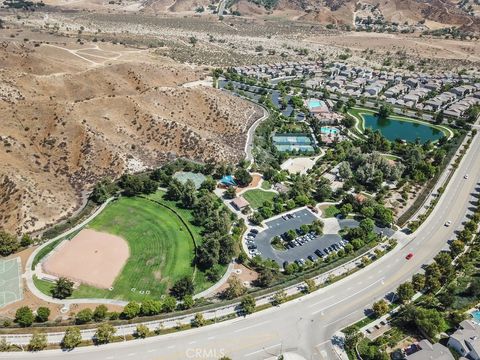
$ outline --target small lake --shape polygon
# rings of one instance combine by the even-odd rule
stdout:
[[[415,142],[418,137],[421,143],[438,140],[444,136],[443,132],[431,126],[418,123],[398,120],[394,118],[383,119],[379,119],[376,115],[365,113],[362,116],[364,120],[364,126],[373,130],[379,130],[385,138],[391,141],[398,139],[404,140],[408,142]]]

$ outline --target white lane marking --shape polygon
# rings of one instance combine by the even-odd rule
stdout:
[[[248,357],[265,351],[273,348],[281,346],[280,342],[279,344],[274,345],[267,347],[265,347],[260,350],[259,350],[246,354],[245,357]]]
[[[383,282],[384,278],[382,276],[382,278],[376,281],[365,287],[361,290],[354,293],[344,298],[343,299],[324,308],[312,313],[314,315],[320,312],[322,312],[330,308],[355,296],[363,292],[369,288],[375,285],[379,282]]]
[[[263,325],[270,322],[271,321],[264,321],[259,323],[258,323],[250,326],[239,329],[234,331],[234,333],[237,333],[243,331],[248,330],[255,327]]]
[[[326,298],[325,298],[320,301],[319,301],[308,306],[309,308],[312,307],[313,307],[325,301],[329,300],[333,298],[335,298],[335,296],[331,296]],[[349,290],[348,288],[347,290]]]
[[[320,346],[321,346],[331,341],[330,339],[325,341],[324,341],[316,345],[317,347]]]
[[[151,349],[147,351],[147,353],[151,353],[156,351],[156,349]]]
[[[197,341],[191,341],[188,343],[189,345],[197,343]]]
[[[176,346],[175,345],[171,345],[166,348],[168,349],[172,349]]]
[[[109,356],[104,359],[108,360],[114,359],[114,356]]]
[[[130,353],[126,356],[131,357],[136,355],[136,353]]]
[[[355,311],[352,312],[345,316],[336,320],[326,324],[325,326],[328,326],[336,323],[347,318],[357,312]]]
[[[215,339],[215,336],[211,336],[206,339],[211,340]]]

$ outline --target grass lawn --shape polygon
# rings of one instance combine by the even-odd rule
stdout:
[[[148,297],[159,299],[175,281],[184,276],[194,276],[194,280],[196,292],[202,291],[212,285],[201,271],[196,271],[193,265],[194,255],[194,242],[200,244],[202,240],[201,234],[201,228],[191,224],[192,216],[191,211],[178,208],[175,203],[163,199],[164,193],[159,191],[149,197],[152,201],[140,197],[130,198],[124,197],[110,204],[104,211],[88,224],[89,228],[120,236],[128,242],[130,252],[130,256],[122,271],[115,280],[112,291],[101,289],[81,284],[74,292],[71,298],[107,298],[129,300],[141,300]],[[38,279],[34,279],[37,289],[49,295],[52,283]],[[45,254],[56,246],[56,242],[45,250]]]
[[[262,183],[261,188],[265,190],[269,190],[271,189],[272,185],[269,181],[265,180]]]
[[[276,195],[277,194],[273,192],[269,192],[258,189],[252,189],[254,190],[249,190],[243,193],[242,196],[248,201],[250,205],[253,209],[257,209],[261,207],[265,201],[269,200],[271,202]]]
[[[147,295],[157,298],[164,294],[171,285],[182,276],[193,276],[194,270],[192,263],[194,256],[194,243],[186,227],[175,213],[164,207],[146,199],[140,198],[128,198],[124,197],[111,204],[87,226],[87,227],[100,231],[120,236],[128,242],[130,252],[130,256],[122,271],[115,280],[112,291],[97,289],[93,287],[82,285],[74,292],[74,297],[104,297],[129,300],[140,300]]]
[[[323,215],[323,217],[328,218],[335,217],[340,212],[339,208],[335,205],[332,205],[322,209]]]
[[[60,243],[63,239],[59,239],[55,241],[54,241],[47,245],[43,248],[36,254],[32,263],[32,269],[33,271],[35,267],[40,261],[42,259]]]

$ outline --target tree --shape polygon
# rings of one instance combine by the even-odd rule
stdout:
[[[48,321],[48,319],[50,315],[50,309],[46,307],[39,307],[37,310],[36,317],[36,321],[42,323]]]
[[[353,175],[350,165],[348,161],[341,162],[338,169],[340,177],[345,180],[350,179]]]
[[[102,305],[98,305],[94,310],[93,315],[93,319],[98,322],[104,320],[106,317],[108,313],[108,309],[105,305],[101,304]]]
[[[34,321],[34,316],[32,311],[28,306],[24,306],[17,309],[15,316],[15,322],[19,324],[20,326],[24,327],[28,327],[32,325]]]
[[[44,333],[40,333],[35,331],[33,333],[29,343],[28,346],[29,351],[40,351],[46,348],[47,346],[47,337]]]
[[[425,287],[425,275],[423,274],[417,273],[412,276],[412,285],[415,291],[422,291]]]
[[[387,119],[393,112],[393,108],[391,104],[382,104],[377,114],[377,116],[381,119]]]
[[[206,322],[202,313],[196,313],[193,320],[192,318],[192,320],[191,325],[192,323],[192,327],[201,327],[205,325],[206,323]]]
[[[125,319],[132,319],[139,315],[140,313],[141,307],[137,302],[133,301],[130,301],[124,308],[121,314],[121,317]]]
[[[150,330],[149,329],[146,325],[142,324],[138,324],[135,331],[135,337],[140,338],[146,338],[150,334]]]
[[[418,308],[415,312],[414,322],[420,330],[429,337],[433,338],[440,332],[445,330],[447,326],[445,320],[440,312],[435,309],[430,309]]]
[[[233,186],[229,186],[224,193],[224,197],[227,199],[234,199],[236,196],[236,191],[234,187]]]
[[[248,171],[248,170],[241,168],[239,168],[234,174],[235,180],[239,186],[247,186],[252,181],[252,177]]]
[[[315,281],[312,279],[306,279],[305,281],[306,287],[306,289],[305,287],[307,293],[311,293],[311,292],[315,291],[316,287]]]
[[[228,288],[224,290],[223,294],[225,298],[229,299],[233,299],[242,296],[247,290],[238,277],[234,276],[228,280]]]
[[[274,278],[274,275],[271,269],[267,268],[262,268],[260,271],[259,277],[257,278],[256,283],[259,286],[265,288],[270,286]]]
[[[182,309],[184,309],[184,310],[192,308],[195,304],[195,301],[192,295],[187,295],[183,298]]]
[[[108,343],[112,341],[116,332],[116,330],[112,325],[107,323],[103,323],[98,326],[97,330],[94,335],[95,343],[100,344],[104,344]]]
[[[187,276],[185,276],[176,281],[170,290],[170,294],[176,298],[181,299],[187,295],[193,295],[194,291],[194,286],[193,282],[191,278]]]
[[[24,234],[21,238],[20,242],[20,246],[25,247],[27,247],[33,244],[33,240],[30,235],[26,234]]]
[[[248,294],[244,296],[241,302],[241,306],[245,314],[251,314],[255,311],[256,303],[255,299],[252,295]]]
[[[351,204],[349,203],[345,203],[347,204],[342,205],[340,209],[340,213],[343,218],[346,218],[353,210],[353,208]]]
[[[465,247],[465,243],[459,240],[453,240],[450,246],[450,249],[454,257],[458,256],[463,251]]]
[[[373,304],[372,309],[377,317],[380,317],[388,313],[389,309],[388,303],[383,299],[381,299]]]
[[[168,185],[167,190],[165,196],[168,200],[177,201],[181,199],[183,192],[183,186],[178,179],[174,178],[172,178]]]
[[[212,192],[216,189],[217,185],[216,181],[210,176],[208,176],[202,183],[200,187],[200,189],[210,191],[208,192]]]
[[[283,290],[278,290],[273,297],[272,301],[272,305],[275,306],[277,306],[283,303],[287,300],[287,293]]]
[[[78,346],[82,341],[82,338],[80,330],[76,327],[68,327],[66,330],[61,344],[62,348],[71,350]]]
[[[150,316],[159,314],[162,310],[162,303],[159,301],[151,299],[147,299],[142,302],[140,308],[140,315],[143,316]]]
[[[373,220],[366,218],[362,220],[361,220],[359,224],[359,227],[365,231],[367,233],[369,233],[373,231],[375,226],[375,224]]]
[[[162,312],[173,312],[175,309],[177,305],[177,303],[176,299],[172,296],[166,296],[164,300],[163,301],[162,308]]]
[[[184,185],[183,190],[183,192],[181,198],[182,204],[184,208],[191,209],[195,206],[198,200],[196,194],[196,190],[195,185],[192,180],[188,179]]]
[[[64,277],[60,277],[55,283],[55,286],[52,288],[51,293],[54,298],[63,299],[64,299],[72,295],[74,283],[68,279]]]
[[[75,321],[78,324],[83,324],[87,323],[91,321],[93,317],[93,313],[91,309],[89,308],[87,308],[80,311],[76,314]]]
[[[19,247],[19,243],[16,237],[2,230],[0,230],[0,255],[3,256],[7,256],[17,251]]]
[[[415,291],[412,283],[410,282],[406,282],[401,284],[400,284],[397,289],[397,294],[401,303],[404,304],[410,301],[414,295]]]

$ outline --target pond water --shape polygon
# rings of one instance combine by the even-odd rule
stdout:
[[[365,128],[369,128],[373,130],[379,130],[384,137],[391,141],[398,139],[404,140],[408,142],[415,142],[418,137],[421,143],[438,140],[444,136],[443,132],[431,126],[415,122],[402,121],[394,118],[383,119],[379,119],[376,115],[363,113],[362,116],[364,120]]]

